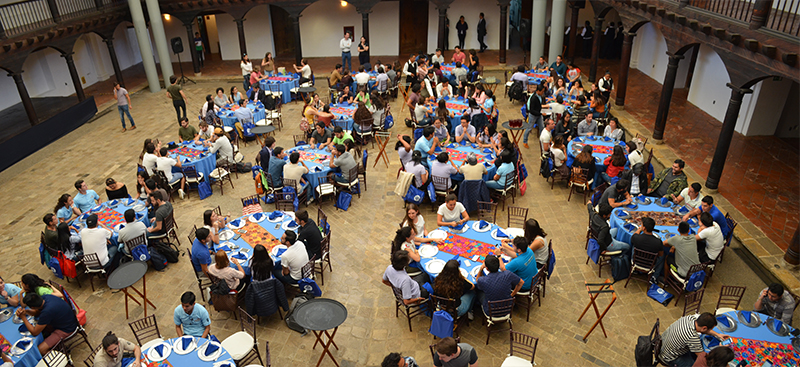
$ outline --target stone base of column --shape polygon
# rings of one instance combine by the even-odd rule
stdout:
[[[704,185],[703,186],[703,193],[711,194],[715,195],[719,193],[718,189],[713,189],[709,188]]]
[[[625,105],[619,105],[615,103],[614,105],[616,109],[623,110],[625,110]]]
[[[652,142],[653,143],[657,145],[663,145],[664,143],[663,139],[661,139],[651,138]]]

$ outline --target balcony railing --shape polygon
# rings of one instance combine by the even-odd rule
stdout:
[[[0,6],[0,40],[47,28],[66,20],[70,20],[83,17],[104,11],[110,8],[118,6],[124,6],[126,0],[27,0]]]
[[[698,8],[730,18],[753,24],[753,22],[759,23],[755,28],[764,27],[796,37],[800,35],[800,20],[798,14],[800,11],[800,0],[773,0],[769,1],[757,0],[692,0],[687,1],[689,5]]]

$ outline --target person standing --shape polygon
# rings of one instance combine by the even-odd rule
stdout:
[[[463,49],[465,42],[466,32],[468,29],[468,25],[465,21],[465,20],[464,16],[460,16],[459,20],[456,26],[459,42],[458,47],[462,49]]]
[[[244,81],[243,82],[243,86],[245,91],[250,90],[250,77],[253,70],[253,66],[246,53],[242,57],[240,64],[240,68],[241,68]]]
[[[351,48],[352,42],[350,33],[346,32],[343,39],[340,40],[340,48],[342,52],[342,64],[345,68],[346,72],[348,73],[352,70],[351,61]]]
[[[450,24],[449,17],[446,16],[445,19],[444,41],[444,50],[448,50],[449,48],[449,31]]]
[[[204,66],[204,46],[202,38],[199,32],[195,32],[195,36],[194,40],[195,50],[201,68]]]
[[[591,57],[592,48],[593,30],[590,24],[590,21],[587,20],[581,32],[582,44],[582,58],[587,59]]]
[[[171,99],[173,103],[173,106],[176,112],[179,125],[182,118],[186,118],[186,102],[187,98],[183,91],[181,86],[177,82],[177,77],[173,75],[169,77],[170,85],[167,89],[167,97]],[[183,115],[180,114],[182,109]]]
[[[127,90],[121,87],[119,83],[115,82],[113,91],[115,96],[117,100],[117,105],[123,129],[122,128],[122,132],[127,131],[124,117],[126,113],[131,123],[130,131],[136,129],[133,119],[129,111],[132,109],[130,98]]]
[[[532,94],[527,103],[528,121],[529,123],[527,128],[525,129],[523,137],[523,145],[525,148],[529,148],[528,143],[528,137],[534,126],[540,126],[542,119],[541,110],[544,91],[544,87],[541,85],[536,85],[536,92]]]
[[[359,52],[359,65],[364,67],[366,71],[371,69],[370,61],[370,57],[369,46],[368,42],[364,36],[360,37],[360,42],[357,47]]]
[[[484,52],[488,47],[485,43],[484,39],[487,33],[486,26],[486,22],[484,17],[484,13],[481,12],[479,15],[480,19],[478,23],[477,30],[477,34],[478,40],[480,47],[480,53]]]

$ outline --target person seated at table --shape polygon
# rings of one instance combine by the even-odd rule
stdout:
[[[598,207],[602,207],[607,206],[612,209],[630,204],[631,204],[633,199],[630,193],[630,182],[626,179],[621,179],[608,187],[603,193],[599,200]]]
[[[315,130],[310,139],[310,144],[318,149],[324,149],[327,147],[333,147],[332,138],[332,134],[330,130],[326,129],[324,123],[318,122],[315,127]]]
[[[701,190],[701,185],[697,182],[690,185],[682,190],[678,196],[672,195],[672,201],[676,204],[680,205],[682,203],[691,209],[696,209],[700,207],[702,200],[699,194]]]
[[[229,259],[227,253],[223,250],[219,250],[214,254],[215,261],[214,265],[207,266],[208,273],[219,280],[224,280],[230,290],[235,290],[240,291],[246,283],[239,281],[245,277],[245,272],[237,259],[233,258]],[[231,261],[235,266],[235,268],[231,267]]]
[[[359,86],[358,91],[354,99],[354,102],[366,104],[364,105],[368,108],[372,108],[372,103],[370,94],[366,86]]]
[[[147,194],[144,199],[146,201],[146,205],[148,205],[148,211],[154,211],[155,209],[149,199],[148,199],[151,192],[157,192],[161,193],[161,197],[164,198],[164,202],[169,202],[169,194],[163,189],[157,187],[156,182],[152,178],[148,178],[145,182],[145,187]]]
[[[551,118],[547,118],[545,121],[539,138],[540,142],[540,148],[544,156],[545,155],[549,155],[550,147],[552,143],[552,132],[555,127],[555,123]]]
[[[356,148],[355,142],[352,140],[345,140],[343,144],[346,150],[357,162],[358,163],[357,159],[360,155]]]
[[[180,121],[180,125],[178,133],[179,133],[179,141],[191,141],[199,139],[199,134],[196,128],[189,124],[188,118],[182,117]]]
[[[117,199],[130,198],[125,184],[121,182],[118,182],[112,178],[107,178],[105,191],[109,200]]]
[[[315,222],[309,218],[309,213],[305,210],[300,210],[294,214],[297,222],[300,226],[297,233],[297,241],[303,242],[309,259],[314,258],[318,260],[322,259],[322,255],[321,245],[323,238],[321,231]]]
[[[422,131],[422,136],[415,142],[414,150],[420,152],[422,160],[422,164],[426,167],[428,167],[427,159],[429,154],[434,154],[436,146],[437,146],[439,141],[434,135],[436,129],[432,126],[425,126]]]
[[[338,84],[342,79],[342,65],[338,63],[337,63],[334,68],[329,78],[329,84],[332,89],[339,89],[339,85]]]
[[[469,215],[463,205],[458,201],[457,196],[453,193],[451,193],[446,196],[445,203],[440,205],[437,211],[437,225],[442,226],[457,227],[469,221]]]
[[[16,316],[21,319],[25,329],[34,337],[38,336],[43,333],[48,334],[38,346],[39,351],[43,356],[53,347],[61,341],[72,334],[79,326],[78,321],[71,306],[60,297],[53,295],[45,295],[41,296],[35,293],[26,293],[22,301],[29,309],[21,307],[16,310]],[[37,317],[37,323],[35,326],[31,324],[26,315]]]
[[[400,224],[401,227],[412,227],[414,230],[414,236],[413,238],[414,242],[419,244],[432,242],[437,243],[441,242],[441,239],[431,238],[424,238],[428,235],[428,231],[425,228],[425,222],[423,217],[420,213],[419,207],[413,203],[408,203],[406,209],[406,214]]]
[[[613,118],[609,119],[608,126],[604,130],[603,136],[608,137],[615,140],[621,140],[623,135],[623,130],[618,126],[620,121],[615,117],[611,117]]]
[[[355,111],[353,115],[354,124],[353,125],[353,132],[361,132],[361,123],[367,122],[371,121],[370,126],[371,128],[375,123],[373,115],[368,106],[363,102],[358,102],[358,106]],[[343,137],[341,141],[337,142],[338,134],[335,133],[334,144],[342,144],[348,140],[354,141],[351,134],[346,133],[340,126],[336,126],[334,132],[338,129],[342,129],[342,135]],[[349,139],[345,136],[350,136],[350,139]]]
[[[498,255],[507,251],[512,252],[514,255],[507,265],[502,261],[500,261],[500,271],[508,271],[515,274],[525,282],[520,290],[525,291],[530,290],[532,277],[536,275],[538,271],[535,254],[529,248],[529,242],[524,236],[516,237],[512,240],[513,247],[506,245],[498,249]]]
[[[411,160],[404,165],[404,169],[407,173],[411,173],[415,176],[414,185],[418,188],[423,188],[428,183],[429,175],[428,170],[424,164],[423,165],[424,160],[419,150],[414,150],[411,156]]]
[[[725,237],[722,232],[719,225],[714,221],[712,216],[708,212],[703,212],[699,217],[700,225],[695,236],[698,242],[698,247],[699,257],[702,263],[716,261],[719,254],[723,249],[725,244]]]
[[[631,182],[630,192],[631,196],[637,196],[645,193],[642,191],[647,188],[649,184],[649,180],[646,172],[642,163],[638,163],[632,166],[634,168],[624,171],[618,176],[622,179],[626,179]]]
[[[762,313],[781,321],[789,326],[792,323],[793,311],[795,307],[795,301],[791,294],[779,283],[773,283],[761,291],[753,306],[754,311]]]
[[[601,172],[601,177],[610,184],[612,183],[612,178],[618,177],[624,170],[627,163],[627,159],[623,148],[618,145],[614,145],[612,155],[609,156],[604,160],[603,164],[605,167],[605,172]]]
[[[205,339],[209,337],[211,322],[208,312],[204,306],[196,303],[196,297],[193,292],[188,291],[183,293],[180,300],[181,304],[175,308],[173,315],[173,319],[177,336],[180,337],[188,335]]]
[[[426,99],[431,99],[436,100],[438,96],[436,92],[436,86],[437,88],[435,71],[431,68],[421,75],[422,79],[421,84],[421,96]]]
[[[152,175],[156,165],[157,151],[157,145],[151,142],[145,143],[145,152],[142,156],[141,163],[145,169],[148,175]]]
[[[132,209],[127,209],[124,213],[124,218],[126,223],[123,228],[119,230],[118,237],[118,241],[123,244],[147,233],[147,227],[142,221],[136,221],[136,212]],[[122,248],[123,252],[129,255],[128,250],[128,246],[123,245]],[[144,244],[147,245],[146,235]]]
[[[347,184],[356,178],[349,176],[350,172],[357,164],[354,158],[346,149],[343,145],[333,145],[331,151],[333,157],[330,161],[329,166],[331,168],[339,168],[340,173],[333,174],[333,179],[340,183]]]
[[[401,162],[401,166],[405,166],[409,162],[411,161],[413,148],[411,145],[412,141],[410,136],[406,134],[398,134],[398,140],[395,145],[395,149]]]
[[[635,141],[628,141],[626,144],[626,149],[628,154],[627,157],[629,162],[631,166],[633,166],[638,163],[644,164],[644,160],[641,153],[638,150],[637,145]]]
[[[572,101],[573,105],[573,110],[572,123],[577,126],[581,122],[583,122],[586,116],[590,115],[586,101],[585,97],[582,95]]]
[[[116,268],[119,262],[118,250],[118,246],[113,244],[110,240],[113,232],[102,223],[98,229],[98,215],[92,214],[86,219],[86,228],[81,229],[80,234],[81,240],[85,254],[96,254],[101,265],[109,272]]]
[[[78,210],[82,213],[86,212],[96,205],[100,204],[100,198],[98,194],[93,190],[88,190],[88,186],[84,180],[79,179],[75,182],[74,187],[78,190],[78,194],[74,196],[73,201]]]
[[[333,134],[334,136],[332,140],[332,145],[343,145],[346,140],[354,141],[352,135],[344,130],[341,126],[336,126],[333,130]]]
[[[439,98],[450,97],[454,97],[453,90],[452,86],[446,78],[440,78],[435,90],[436,94]]]
[[[468,117],[465,115],[461,115],[460,125],[455,128],[455,138],[456,142],[460,143],[463,141],[465,145],[468,141],[474,143],[476,140],[476,134],[475,127],[469,124]]]
[[[213,99],[213,102],[215,106],[221,108],[227,104],[229,100],[228,95],[227,97],[224,93],[224,89],[221,87],[217,87],[215,95]]]
[[[576,80],[576,82],[572,84],[569,91],[568,96],[571,99],[575,99],[580,96],[583,96],[585,92],[581,82],[580,80]]]
[[[219,244],[219,232],[224,229],[224,228],[227,223],[227,217],[223,217],[217,214],[216,210],[209,209],[204,211],[203,216],[203,228],[209,229],[209,235],[208,240],[211,245]]]
[[[308,167],[302,159],[300,159],[300,154],[297,152],[292,152],[289,156],[289,162],[283,166],[283,177],[286,179],[291,179],[296,181],[299,186],[299,191],[307,191],[309,186],[307,181],[302,177],[310,171]]]
[[[376,71],[379,73],[376,77],[375,90],[379,92],[386,92],[391,86],[392,80],[386,72],[386,67],[385,67],[381,65],[376,65]],[[391,69],[391,65],[386,66]]]
[[[637,248],[641,250],[653,253],[661,253],[655,265],[655,269],[663,268],[664,260],[663,249],[664,251],[663,241],[658,237],[653,234],[656,223],[652,218],[648,217],[641,218],[641,226],[632,234],[630,242],[632,248]]]
[[[455,187],[455,182],[451,182],[450,176],[459,172],[457,167],[453,161],[449,159],[449,155],[446,151],[440,153],[436,156],[436,160],[432,162],[430,172],[432,176],[434,176],[446,178],[447,183],[447,187],[436,187],[436,190],[441,190],[443,191]]]
[[[682,159],[676,159],[673,163],[671,167],[668,167],[656,174],[652,181],[650,182],[650,186],[647,191],[647,195],[652,197],[661,198],[665,197],[671,199],[673,195],[678,195],[682,190],[688,186],[687,177],[683,170],[685,163]],[[699,214],[697,211],[693,216]],[[688,218],[683,219],[688,221]]]
[[[263,140],[263,144],[261,149],[255,158],[256,164],[261,165],[262,170],[268,171],[270,157],[274,154],[272,153],[276,145],[276,139],[272,136],[265,136]]]
[[[588,145],[584,145],[580,152],[575,159],[572,166],[574,168],[576,167],[584,169],[588,169],[588,174],[587,178],[590,185],[594,179],[596,171],[596,167],[595,160],[593,156],[593,146],[586,144]]]
[[[589,107],[592,112],[592,116],[595,118],[599,118],[603,116],[605,112],[606,101],[599,90],[593,92],[592,97],[590,101]]]
[[[323,108],[324,104],[323,102],[322,102],[318,93],[313,93],[311,102],[310,103],[311,106],[318,110]]]
[[[215,128],[215,133],[211,140],[203,142],[205,146],[210,146],[209,152],[212,154],[218,153],[216,161],[217,166],[230,164],[234,162],[233,148],[226,134],[222,128]]]
[[[273,275],[282,282],[286,284],[297,284],[302,277],[302,267],[306,265],[309,261],[308,255],[304,243],[298,240],[295,232],[290,230],[285,231],[280,240],[281,244],[286,246],[287,250],[281,255],[281,262],[274,267]]]
[[[232,86],[230,90],[230,94],[229,98],[227,102],[233,104],[238,104],[240,100],[244,99],[241,93],[236,86]]]
[[[527,88],[528,82],[528,78],[526,73],[525,72],[525,68],[523,65],[519,65],[516,69],[516,70],[509,79],[509,83],[513,84],[514,82],[518,81],[522,83],[523,89],[524,90],[528,89]],[[510,84],[507,85],[510,86]]]
[[[148,233],[148,237],[163,235],[166,231],[165,224],[165,219],[170,216],[173,212],[172,204],[164,200],[161,192],[155,191],[149,195],[150,202],[154,209],[154,217],[150,219],[151,221],[151,226],[147,228]]]
[[[50,213],[44,215],[43,220],[44,224],[46,225],[43,232],[44,234],[44,245],[50,248],[54,249],[58,249],[58,235],[57,230],[58,220],[54,214]]]
[[[252,101],[253,103],[258,102],[262,102],[263,105],[267,98],[267,91],[262,89],[261,88],[259,83],[257,83],[252,85],[252,92],[251,90],[250,97],[245,101]],[[245,102],[248,103],[250,102]]]
[[[252,70],[250,74],[250,83],[249,83],[254,92],[259,85],[259,82],[267,77],[266,75],[261,73],[261,71],[260,66],[256,65],[252,65]]]
[[[391,244],[390,254],[393,254],[401,250],[407,252],[410,260],[417,263],[422,259],[416,248],[417,239],[428,240],[423,242],[433,242],[438,243],[442,240],[436,239],[425,239],[418,237],[415,228],[411,226],[404,226],[397,230],[394,238]],[[413,277],[419,276],[425,278],[420,282],[423,284],[430,281],[429,277],[420,271],[419,264],[415,264],[415,266],[406,265],[405,269],[408,274]],[[422,243],[423,241],[418,242]]]
[[[717,346],[708,353],[702,352],[698,355],[692,367],[705,367],[722,366],[720,367],[728,366],[731,361],[735,358],[735,354],[731,348],[727,346]]]
[[[613,252],[614,251],[622,251],[626,254],[631,248],[630,244],[616,239],[616,235],[619,229],[619,228],[611,229],[608,222],[611,215],[612,210],[610,206],[600,206],[597,212],[591,204],[592,203],[587,203],[590,220],[590,227],[596,238],[601,253],[605,251]]]
[[[500,141],[499,152],[496,154],[498,158],[494,162],[496,167],[500,167],[503,163],[502,159],[498,159],[501,155],[506,154],[511,156],[512,162],[515,166],[518,160],[518,154],[516,146],[510,141],[507,136],[501,137]],[[500,135],[506,134],[508,133],[504,131],[500,131]],[[497,148],[494,150],[497,152]]]
[[[208,275],[209,273],[208,267],[211,265],[212,261],[211,254],[213,251],[210,245],[211,244],[210,229],[202,227],[195,230],[195,239],[192,243],[190,261],[197,276],[202,278],[209,279]]]
[[[79,209],[75,206],[71,195],[67,194],[62,194],[59,198],[55,207],[54,211],[56,214],[59,223],[71,223],[75,218],[81,214]]]
[[[443,125],[441,117],[436,117],[433,122],[434,132],[434,136],[438,141],[440,146],[443,146],[449,143],[450,139],[450,135],[448,129]]]
[[[359,89],[360,89],[362,85],[366,87],[369,81],[370,77],[365,68],[361,65],[358,70],[358,72],[354,77]]]
[[[493,301],[500,301],[515,297],[517,293],[525,284],[525,280],[521,278],[511,271],[501,270],[500,265],[500,260],[494,255],[487,255],[476,276],[476,280],[475,287],[481,292],[476,292],[484,313],[488,314],[488,302]],[[485,269],[489,272],[486,276],[484,273]],[[536,264],[533,264],[534,269]]]
[[[467,158],[462,164],[459,168],[459,172],[463,174],[465,181],[470,180],[482,180],[484,175],[487,174],[487,170],[484,164],[478,164],[477,156],[472,152],[467,154]]]
[[[102,346],[103,352],[99,352],[94,356],[93,367],[107,367],[140,366],[142,355],[140,347],[136,344],[116,336],[113,332],[109,331],[102,340]]]
[[[301,59],[301,67],[299,67],[295,64],[293,64],[296,73],[300,73],[299,83],[301,85],[312,81],[312,74],[313,76],[312,70],[308,63],[307,59]]]
[[[555,129],[551,132],[554,137],[561,136],[563,137],[565,144],[572,140],[573,136],[576,132],[576,126],[572,123],[571,119],[571,115],[565,111],[561,118],[555,121]]]
[[[382,277],[383,284],[396,288],[401,291],[404,305],[411,305],[426,301],[429,295],[427,290],[422,287],[428,277],[423,271],[414,277],[409,276],[406,269],[411,260],[408,251],[404,250],[399,250],[392,253],[391,260],[391,265],[388,266]]]
[[[342,90],[339,94],[337,101],[340,104],[345,103],[349,104],[353,102],[355,95],[351,89],[350,90],[350,85],[344,85]]]
[[[554,83],[550,86],[549,91],[549,97],[546,99],[550,101],[555,101],[558,96],[562,96],[562,98],[568,94],[567,88],[563,78],[557,77]]]
[[[429,116],[433,114],[433,110],[429,108],[423,103],[418,103],[413,110],[416,121],[416,126],[425,126],[430,125],[432,121]]]
[[[598,129],[597,123],[593,118],[592,114],[586,114],[585,119],[578,124],[577,129],[577,136],[588,136],[597,135]]]
[[[460,264],[458,260],[448,260],[441,272],[437,276],[434,285],[434,295],[455,300],[457,318],[469,313],[469,319],[472,320],[472,309],[475,296],[475,285],[467,280],[461,273],[459,269]]]
[[[392,352],[383,359],[381,363],[381,367],[419,367],[419,366],[414,358],[410,356],[402,356],[400,353]],[[5,366],[0,366],[1,367]]]
[[[416,82],[411,86],[411,93],[409,93],[406,103],[410,111],[414,111],[417,104],[420,103],[421,96],[420,95],[421,85]]]
[[[61,298],[63,298],[63,294],[59,290],[54,288],[42,279],[36,274],[29,273],[23,275],[21,278],[21,285],[22,295],[20,295],[19,300],[23,300],[22,305],[25,305],[24,300],[24,296],[31,292],[40,296],[51,295]]]
[[[567,151],[564,142],[564,136],[558,136],[553,139],[553,143],[550,149],[550,154],[553,160],[554,168],[564,177],[570,177],[570,169],[566,163],[567,157],[565,152]]]
[[[730,231],[727,220],[724,215],[714,204],[714,200],[712,196],[706,194],[701,201],[700,206],[692,210],[687,214],[683,216],[683,220],[687,221],[691,218],[697,217],[704,213],[709,213],[712,217],[714,222],[718,224],[722,232],[723,236],[727,237],[729,235]]]
[[[492,148],[498,145],[500,140],[500,135],[497,133],[495,125],[491,124],[487,124],[477,136],[476,140],[480,148]]]
[[[694,265],[701,263],[699,257],[697,247],[697,241],[694,235],[690,235],[690,226],[687,222],[683,221],[678,224],[678,235],[672,237],[662,242],[665,249],[668,248],[668,253],[665,253],[666,257],[666,265],[662,268],[655,268],[651,279],[658,280],[667,271],[667,267],[673,267],[680,277],[685,278],[689,275],[688,270]]]
[[[182,168],[182,163],[179,156],[176,160],[176,158],[172,158],[168,156],[168,151],[166,147],[162,147],[160,153],[161,156],[157,158],[157,169],[163,172],[170,186],[171,186],[180,180],[180,188],[177,190],[181,199],[185,199],[185,193],[184,191],[186,183],[186,179],[182,172],[173,172],[173,167]]]
[[[662,335],[662,347],[658,359],[666,362],[668,366],[688,367],[693,365],[697,356],[704,352],[701,341],[702,335],[709,335],[721,341],[731,337],[724,334],[720,334],[713,330],[717,325],[716,317],[710,313],[706,312],[699,315],[695,314],[682,317],[670,325]]]
[[[486,182],[486,186],[490,189],[498,190],[502,190],[506,187],[506,183],[511,184],[508,180],[508,176],[514,172],[515,168],[513,164],[513,157],[509,154],[505,153],[501,153],[498,159],[502,164],[498,168],[494,177],[490,180]]]
[[[247,100],[239,100],[239,108],[234,112],[234,116],[239,122],[243,124],[250,123],[254,123],[254,115],[252,111],[247,106]]]
[[[563,103],[563,99],[564,99],[563,95],[556,96],[554,101],[547,104],[551,111],[551,117],[555,119],[557,115],[558,116],[563,116],[566,111],[566,107]]]
[[[272,182],[270,184],[274,187],[283,187],[283,178],[284,166],[286,165],[286,161],[284,159],[286,156],[282,147],[278,146],[272,150],[272,155],[270,158],[268,171],[272,178]]]
[[[537,73],[541,73],[548,72],[549,68],[549,65],[547,61],[544,56],[540,56],[537,63],[534,66],[533,64],[533,68],[532,72]]]
[[[82,258],[83,254],[81,243],[81,239],[77,231],[66,223],[61,223],[57,226],[58,238],[59,244],[57,248],[65,254],[69,259],[77,261]]]
[[[253,247],[253,254],[250,263],[251,281],[262,281],[273,278],[274,263],[269,253],[263,245],[258,244]]]
[[[22,294],[22,289],[14,284],[6,283],[2,277],[0,277],[0,304],[8,306],[15,307],[19,305],[20,301],[20,294]]]

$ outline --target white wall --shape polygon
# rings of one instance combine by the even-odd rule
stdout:
[[[122,22],[115,30],[113,35],[114,39],[114,46],[119,64],[121,71],[141,62],[141,58],[135,33],[132,24],[128,22]]]
[[[245,17],[244,25],[246,44],[248,53],[251,60],[259,60],[263,58],[267,52],[271,52],[275,57],[271,19],[271,15],[269,5],[259,5],[248,11]],[[234,42],[236,51],[235,55],[235,59],[241,59],[241,54],[239,53],[238,40],[238,34],[237,32],[235,40],[227,40],[219,42]],[[236,25],[234,21],[233,25],[236,30]],[[254,64],[260,65],[260,61]]]
[[[114,75],[113,66],[110,59],[107,46],[103,42],[101,37],[94,33],[87,33],[77,40],[73,50],[75,53],[74,58],[77,72],[82,81],[82,86],[87,87],[97,82],[105,80]]]
[[[238,40],[238,31],[232,16],[228,14],[216,14],[215,17],[217,27],[218,37],[220,44],[220,53],[223,60],[235,60],[240,59],[240,52]],[[247,23],[254,22],[264,21],[263,17],[256,17],[250,16],[245,22],[245,30],[247,27]],[[255,60],[257,55],[251,52],[252,55],[251,59]]]
[[[187,34],[186,29],[180,20],[173,16],[168,17],[171,19],[166,20],[162,14],[162,20],[167,44],[168,52],[173,63],[174,62],[178,62],[178,56],[172,50],[170,40],[175,37],[179,37],[181,38],[184,51],[180,55],[181,62],[191,62],[191,51],[193,48],[193,40],[187,40]],[[151,44],[156,60],[158,57],[154,42]]]
[[[374,63],[374,56],[397,55],[399,50],[399,2],[393,1],[391,2],[381,2],[375,5],[369,15],[369,22],[370,40],[369,38],[371,62]],[[301,25],[304,18],[300,18]]]
[[[500,41],[499,37],[500,23],[500,9],[496,1],[480,0],[455,0],[447,10],[448,17],[450,21],[449,44],[451,49],[458,44],[458,38],[455,26],[461,16],[463,15],[468,26],[467,34],[465,40],[465,49],[479,49],[480,45],[477,38],[477,24],[479,20],[479,14],[483,11],[486,22],[487,34],[484,39],[485,44],[491,49],[499,49]],[[428,42],[428,52],[432,53],[436,50],[438,34],[438,11],[435,6],[431,3],[429,7]],[[510,32],[511,26],[507,23],[507,32]],[[508,17],[502,21],[508,22]]]
[[[731,81],[729,76],[722,60],[715,51],[705,45],[701,45],[699,51],[691,85],[689,92],[686,100],[721,122],[724,118],[730,96],[730,89],[725,85]],[[682,60],[682,64],[688,60]],[[742,113],[747,109],[743,108]]]
[[[208,51],[215,54],[219,53],[219,40],[216,22],[216,16],[212,14],[212,15],[205,15],[205,21],[208,39],[209,45]]]
[[[354,6],[349,4],[343,7],[338,0],[320,0],[310,5],[302,12],[302,16],[299,21],[302,44],[302,54],[307,57],[341,56],[339,42],[344,36],[343,28],[347,26],[354,27],[353,43],[351,49],[351,55],[357,65],[357,44],[355,40],[360,39],[362,32],[361,27],[362,21]],[[382,39],[376,37],[379,32],[372,33],[382,27],[370,21],[371,45],[380,43]],[[399,47],[395,47],[395,51],[391,54],[396,54]],[[399,36],[394,42],[398,44]],[[371,52],[371,56],[378,55]],[[373,12],[370,17],[377,13]],[[395,13],[398,18],[399,13]]]
[[[0,77],[0,110],[7,108],[21,102],[21,99],[18,92],[14,81],[12,77],[8,76],[6,77]]]
[[[748,110],[753,112],[747,114],[746,119],[742,119],[743,115],[740,110],[739,122],[737,125],[737,130],[746,136],[771,136],[775,134],[777,128],[786,103],[788,94],[793,82],[788,79],[783,79],[778,81],[768,78],[760,82],[753,88],[754,92],[748,104]]]
[[[74,89],[66,62],[59,52],[51,48],[47,48],[30,54],[23,65],[23,79],[31,97],[68,96],[75,93]]]
[[[638,30],[633,44],[630,67],[641,71],[650,77],[663,84],[668,61],[666,41],[660,31],[651,24],[647,23]],[[687,62],[683,60],[681,63]]]

